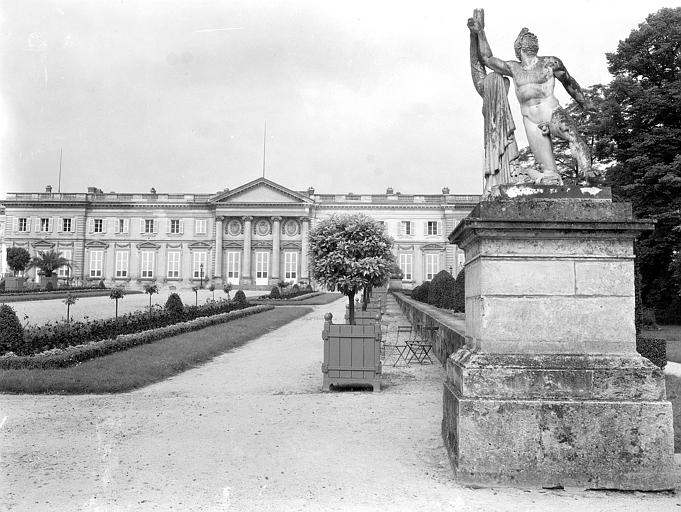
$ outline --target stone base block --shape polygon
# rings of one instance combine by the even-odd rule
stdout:
[[[558,399],[552,400],[528,399],[463,398],[449,382],[444,387],[442,434],[458,480],[486,484],[524,485],[547,487],[578,487],[590,489],[649,490],[674,489],[673,424],[671,403],[664,401],[622,401]]]

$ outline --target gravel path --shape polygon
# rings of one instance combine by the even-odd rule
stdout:
[[[380,392],[320,392],[323,314],[330,310],[338,320],[343,315],[344,301],[316,307],[314,312],[196,369],[138,391],[117,395],[89,396],[0,396],[0,510],[110,511],[129,510],[233,511],[346,510],[435,511],[546,510],[658,511],[681,510],[678,496],[664,494],[465,488],[454,481],[440,435],[443,370],[439,365],[384,368],[384,389]],[[394,323],[404,321],[391,303],[388,317]]]

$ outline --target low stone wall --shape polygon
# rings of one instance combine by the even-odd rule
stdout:
[[[420,324],[429,327],[438,327],[437,331],[431,331],[429,336],[433,345],[433,353],[444,367],[448,357],[465,345],[465,317],[461,314],[455,314],[412,299],[404,294],[397,291],[391,291],[401,309],[412,325]]]

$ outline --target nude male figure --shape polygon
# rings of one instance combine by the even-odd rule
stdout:
[[[519,102],[529,146],[543,174],[540,183],[545,184],[562,184],[562,180],[557,170],[550,136],[556,136],[568,141],[572,156],[576,159],[579,175],[586,180],[593,176],[588,148],[579,135],[571,118],[560,106],[554,92],[556,78],[562,83],[566,90],[583,109],[594,109],[584,96],[579,85],[570,75],[560,59],[550,56],[538,56],[538,38],[526,28],[522,29],[515,42],[514,47],[519,61],[505,61],[493,56],[483,28],[475,18],[469,18],[468,25],[471,32],[477,34],[480,58],[486,66],[499,73],[513,78],[517,97]]]

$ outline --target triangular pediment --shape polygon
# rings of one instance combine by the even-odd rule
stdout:
[[[216,203],[245,204],[302,204],[313,203],[309,198],[299,193],[280,185],[265,178],[259,178],[233,190],[223,192],[211,198],[211,202]]]

